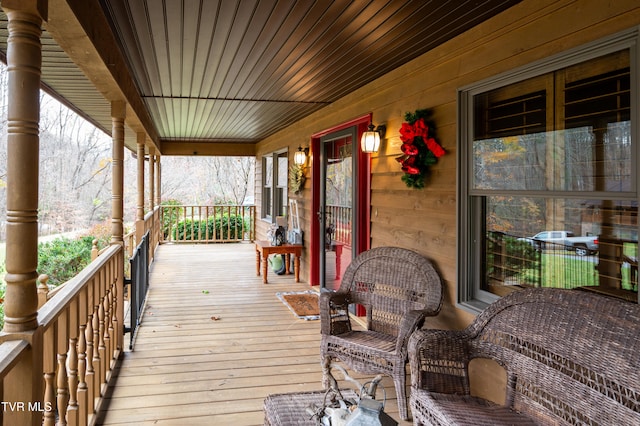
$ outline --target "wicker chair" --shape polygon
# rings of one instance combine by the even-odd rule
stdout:
[[[640,308],[637,304],[578,290],[548,289],[519,290],[502,298],[485,309],[467,329],[459,331],[417,330],[409,340],[409,352],[411,371],[411,406],[415,425],[563,425],[567,424],[596,425],[640,425]],[[504,404],[497,404],[471,394],[468,365],[473,358],[491,358],[506,369],[507,386]]]
[[[365,374],[385,374],[392,377],[396,390],[399,412],[403,419],[408,420],[405,369],[408,361],[407,342],[412,332],[422,326],[425,317],[436,315],[442,306],[443,289],[440,277],[427,259],[413,251],[395,247],[381,247],[369,250],[357,256],[347,268],[338,291],[321,294],[320,307],[322,341],[321,348],[325,387],[332,359],[338,359],[357,372]],[[349,305],[360,304],[366,309],[366,331],[353,331],[349,316]]]

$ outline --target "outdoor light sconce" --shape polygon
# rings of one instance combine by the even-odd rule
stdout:
[[[302,166],[305,164],[307,158],[308,148],[304,148],[304,150],[300,145],[298,149],[294,154],[293,161],[295,165]]]
[[[377,153],[379,149],[381,139],[386,131],[386,125],[379,125],[376,129],[372,122],[368,127],[368,131],[363,132],[361,139],[361,148],[362,152],[369,153]]]
[[[302,189],[303,189],[306,178],[305,173],[305,166],[307,159],[309,148],[303,148],[299,146],[298,150],[294,152],[293,160],[293,164],[289,168],[289,184],[291,189],[295,194],[299,194]]]

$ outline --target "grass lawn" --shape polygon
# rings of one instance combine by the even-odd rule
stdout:
[[[577,257],[571,252],[545,252],[542,256],[542,280],[543,286],[558,287],[561,283],[563,288],[569,289],[584,286],[598,286],[597,258],[593,256]],[[628,264],[624,264],[621,268],[622,289],[634,290],[630,278],[630,269]],[[632,258],[637,258],[637,244],[624,244],[623,251],[625,255]]]

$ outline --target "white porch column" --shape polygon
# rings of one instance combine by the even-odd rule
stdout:
[[[154,183],[155,177],[155,147],[150,144],[149,151],[149,177],[148,175],[149,183],[149,211],[153,212],[155,205]]]
[[[38,301],[36,288],[38,253],[38,183],[39,161],[39,124],[41,69],[41,25],[46,16],[46,1],[26,0],[2,1],[2,6],[8,17],[8,44],[7,51],[8,97],[11,101],[8,105],[7,171],[6,282],[4,332],[15,332],[37,329],[37,311]]]
[[[113,101],[111,104],[112,126],[112,229],[111,244],[119,244],[124,246],[123,206],[124,178],[124,123],[126,115],[126,105],[124,101]]]
[[[144,235],[144,195],[145,191],[144,182],[145,138],[145,134],[141,132],[137,134],[137,199],[136,222],[136,245],[140,243]]]
[[[41,39],[41,25],[47,18],[47,0],[2,0],[1,5],[8,18],[7,61],[9,103],[7,129],[7,179],[6,274],[5,311],[4,339],[23,339],[29,342],[30,346],[4,381],[3,401],[43,401],[43,357],[42,334],[38,329],[37,313],[38,305],[37,287],[38,233],[39,123],[42,52]],[[4,424],[38,425],[42,423],[42,413],[35,411],[18,411],[6,410],[3,416]]]
[[[157,162],[155,175],[156,177],[156,183],[155,187],[156,195],[156,200],[155,205],[160,206],[162,201],[161,198],[161,156],[158,154],[156,157],[156,162]]]

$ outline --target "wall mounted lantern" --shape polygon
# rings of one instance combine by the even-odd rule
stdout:
[[[381,139],[384,134],[386,130],[386,125],[379,125],[376,129],[372,122],[369,126],[368,131],[363,132],[361,139],[361,150],[366,153],[377,153],[379,149]]]
[[[294,154],[293,160],[295,165],[301,166],[305,164],[307,156],[308,148],[304,148],[304,150],[300,145],[298,149]]]

